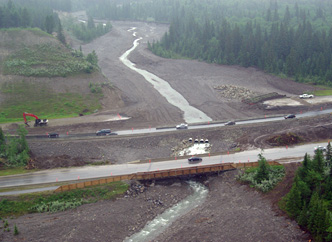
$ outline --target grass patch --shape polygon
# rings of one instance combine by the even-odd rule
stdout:
[[[22,31],[29,31],[41,37],[47,37],[54,38],[51,34],[47,34],[49,33],[43,31],[39,28],[6,28],[4,29],[0,29],[1,32],[4,32],[9,33],[13,38],[13,35],[17,35],[22,36]]]
[[[6,98],[0,105],[0,123],[4,123],[21,121],[23,120],[22,115],[25,112],[36,114],[41,119],[46,118],[50,119],[55,118],[60,118],[77,116],[85,110],[85,114],[92,113],[94,110],[102,108],[99,100],[103,97],[101,93],[82,94],[78,93],[55,93],[45,84],[41,83],[37,84],[30,83],[22,80],[21,82],[5,83],[0,87],[0,91],[5,94]],[[35,119],[28,117],[29,122]]]
[[[121,182],[114,182],[110,183],[101,185],[87,188],[58,193],[54,193],[50,194],[49,192],[44,193],[32,194],[24,194],[16,197],[6,198],[2,198],[0,201],[0,217],[17,216],[23,215],[28,213],[43,212],[52,212],[63,211],[67,209],[73,208],[84,204],[96,202],[100,200],[108,200],[116,198],[117,196],[126,192],[128,188],[128,184]]]
[[[8,74],[39,77],[64,77],[75,74],[82,73],[92,73],[90,72],[96,68],[92,64],[80,56],[72,55],[70,51],[59,45],[55,45],[48,43],[49,44],[44,44],[25,47],[8,56],[3,63],[3,70],[4,74]]]
[[[16,167],[14,168],[9,168],[1,169],[0,172],[0,176],[4,176],[13,175],[29,173],[34,172],[37,170],[33,170],[33,171],[25,169],[25,167]]]
[[[323,90],[318,90],[314,91],[314,95],[317,96],[328,96],[332,95],[332,89],[327,89]]]

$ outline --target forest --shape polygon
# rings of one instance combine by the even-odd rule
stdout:
[[[37,27],[50,34],[56,31],[59,40],[65,44],[66,44],[65,38],[63,35],[62,21],[65,23],[64,28],[74,34],[76,38],[84,42],[88,42],[97,37],[101,36],[110,31],[111,27],[110,23],[104,24],[95,24],[93,19],[90,15],[86,23],[75,23],[72,19],[60,20],[59,18],[58,11],[65,11],[70,12],[73,8],[73,4],[77,2],[75,9],[79,10],[81,9],[80,1],[71,2],[70,0],[0,0],[0,29],[7,28],[32,28]]]
[[[182,8],[172,20],[169,30],[159,42],[152,43],[149,47],[155,54],[170,58],[188,58],[197,59],[212,63],[231,65],[240,65],[246,67],[256,67],[270,73],[273,73],[282,77],[288,77],[300,82],[307,82],[318,84],[332,85],[331,57],[332,43],[331,13],[332,7],[330,2],[305,1],[301,4],[295,2],[289,4],[285,1],[272,2],[264,6],[255,5],[253,0],[250,4],[238,3],[226,8],[219,7],[211,8],[205,8],[209,14],[198,16],[194,10]]]
[[[300,226],[306,228],[314,237],[316,241],[332,241],[332,229],[331,214],[332,194],[331,190],[332,182],[332,153],[331,144],[328,143],[326,155],[319,151],[317,151],[313,158],[306,154],[302,163],[302,165],[297,172],[291,190],[284,199],[283,204],[284,208],[290,216],[296,220]]]

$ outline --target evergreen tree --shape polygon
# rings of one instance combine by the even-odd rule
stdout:
[[[328,166],[331,167],[332,165],[332,150],[330,142],[328,142],[328,145],[326,147],[326,161]]]
[[[330,216],[327,210],[322,201],[321,201],[317,192],[314,192],[312,196],[310,201],[308,211],[309,209],[308,227],[309,231],[313,234],[316,235],[319,240],[322,240],[324,236],[323,236],[327,229],[331,224],[331,222],[329,216]]]
[[[266,15],[266,21],[270,22],[272,20],[271,13],[271,9],[268,9]]]
[[[95,24],[93,19],[91,15],[90,17],[89,15],[87,25],[88,29],[94,29],[95,28]]]
[[[304,203],[304,206],[303,206],[299,216],[298,215],[297,221],[300,226],[306,227],[308,223],[308,218],[309,216],[307,207]]]
[[[6,145],[5,137],[3,131],[1,127],[0,128],[0,157],[4,156],[5,155]]]
[[[88,54],[86,58],[86,60],[92,64],[94,66],[98,66],[98,57],[94,49],[93,52]]]
[[[291,217],[296,219],[300,214],[301,213],[303,204],[301,198],[301,193],[298,187],[298,177],[295,177],[295,180],[291,189],[287,196],[287,198],[286,207],[287,211]]]
[[[45,23],[45,28],[47,33],[52,34],[54,27],[54,20],[52,15],[48,15],[46,18]]]
[[[65,36],[64,36],[61,23],[59,21],[58,25],[57,36],[58,40],[64,44],[65,46],[66,44]]]
[[[265,158],[262,154],[259,154],[259,159],[258,161],[259,165],[257,173],[255,179],[258,182],[256,183],[260,183],[264,180],[268,180],[269,174],[269,166]]]
[[[22,24],[23,27],[25,28],[30,26],[31,24],[31,17],[29,11],[28,12],[27,8],[24,8],[22,12],[21,18]]]
[[[17,132],[19,136],[18,144],[19,146],[19,151],[22,152],[27,152],[28,154],[29,150],[28,143],[27,144],[26,136],[28,132],[23,125],[20,125],[17,131]]]
[[[288,24],[290,22],[291,18],[290,11],[289,13],[289,8],[287,5],[286,10],[284,17],[284,20],[283,20],[285,24]]]
[[[315,153],[313,160],[313,166],[315,167],[313,167],[315,171],[322,175],[323,175],[325,166],[325,162],[322,151],[318,150]]]

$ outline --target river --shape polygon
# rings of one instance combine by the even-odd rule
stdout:
[[[146,224],[144,228],[139,232],[124,240],[124,242],[143,242],[150,241],[157,237],[160,234],[165,231],[167,227],[171,225],[175,220],[187,213],[198,206],[204,202],[208,194],[208,190],[205,186],[200,183],[189,181],[190,187],[193,189],[194,193],[172,207],[168,209],[163,213],[159,215],[153,220]]]
[[[137,68],[134,63],[127,59],[130,54],[139,44],[139,41],[143,38],[139,37],[133,42],[133,46],[122,55],[120,59],[124,65],[131,69],[135,71],[144,77],[146,81],[153,85],[153,86],[162,96],[166,98],[169,103],[179,108],[183,113],[183,117],[186,122],[189,123],[205,122],[212,121],[212,119],[200,110],[190,105],[186,99],[178,92],[172,88],[168,82],[153,74],[145,70]],[[127,31],[134,31],[136,28],[132,28]],[[133,32],[133,36],[136,36],[136,32]]]

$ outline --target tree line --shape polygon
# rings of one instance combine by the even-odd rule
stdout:
[[[88,20],[80,23],[77,23],[75,19],[71,17],[67,17],[62,20],[64,27],[71,31],[75,36],[78,39],[83,41],[84,42],[89,42],[96,38],[101,36],[107,33],[112,29],[112,24],[111,26],[110,22],[104,23],[98,23],[96,24],[92,17],[93,16],[88,16]]]
[[[15,28],[20,27],[24,28],[31,27],[37,27],[49,33],[53,31],[59,21],[58,15],[50,8],[44,7],[35,8],[34,6],[18,6],[13,3],[13,1],[9,0],[7,3],[0,7],[0,28]]]
[[[295,4],[291,8],[287,5],[282,8],[273,3],[266,11],[246,12],[233,18],[222,16],[217,17],[221,21],[216,21],[217,15],[207,15],[203,18],[199,18],[190,11],[183,9],[173,18],[169,30],[160,41],[152,43],[148,46],[155,54],[169,58],[187,57],[213,63],[232,65],[240,65],[246,67],[257,67],[268,72],[291,77],[298,81],[332,85],[332,28],[330,24],[332,20],[328,15],[332,10],[330,2],[324,7],[316,7],[309,11],[306,5],[302,6]]]

